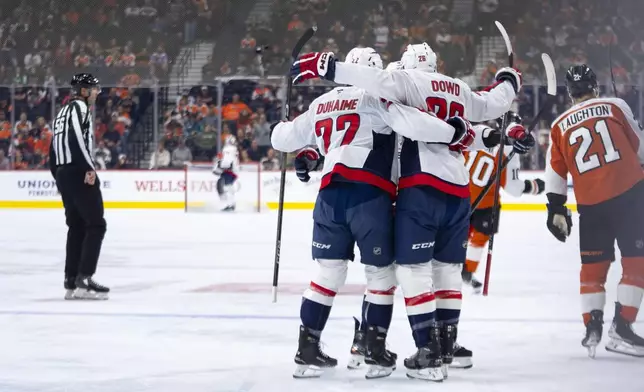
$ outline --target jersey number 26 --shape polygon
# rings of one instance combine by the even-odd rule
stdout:
[[[327,118],[319,120],[315,124],[315,131],[316,137],[322,138],[323,145],[321,147],[325,155],[328,151],[332,142],[333,142],[342,136],[340,146],[350,144],[353,140],[360,126],[360,116],[356,113],[351,113],[338,116],[334,123],[333,118]]]

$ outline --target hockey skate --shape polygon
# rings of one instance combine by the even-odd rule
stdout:
[[[416,353],[412,356],[404,360],[404,364],[407,369],[406,374],[408,378],[418,379],[437,382],[442,382],[444,378],[442,370],[442,360],[440,340],[440,330],[437,326],[430,329],[430,341],[428,345],[423,347],[418,348]]]
[[[349,360],[347,366],[348,369],[353,370],[358,369],[364,362],[365,355],[366,353],[365,332],[360,329],[360,323],[357,318],[354,317],[354,337],[352,345],[350,351],[350,355]]]
[[[361,330],[360,323],[358,319],[354,317],[354,327],[355,329],[353,342],[350,351],[350,355],[349,360],[347,366],[348,369],[353,370],[358,369],[365,362],[366,348],[366,336],[365,332]],[[397,359],[397,354],[387,350],[387,353],[393,357],[395,362]]]
[[[309,329],[303,326],[300,326],[299,340],[298,345],[298,350],[294,359],[297,366],[293,376],[295,378],[315,378],[319,377],[324,373],[324,369],[333,368],[337,366],[337,360],[330,357],[321,351],[319,337],[311,333]]]
[[[445,325],[441,327],[441,345],[442,361],[442,365],[441,369],[443,374],[444,379],[448,379],[448,368],[452,365],[456,339],[457,331],[456,325]]]
[[[644,339],[635,333],[632,328],[632,324],[623,319],[621,312],[622,304],[616,303],[615,317],[608,333],[608,335],[611,339],[606,346],[606,351],[637,357],[644,357]]]
[[[76,290],[72,293],[73,299],[80,300],[107,300],[110,289],[97,283],[93,280],[91,276],[78,276],[75,281]]]
[[[473,367],[473,363],[472,358],[473,354],[471,350],[466,349],[465,347],[461,346],[457,343],[454,343],[454,351],[452,363],[450,364],[450,368],[457,369],[468,369]]]
[[[74,293],[77,288],[76,283],[75,284],[76,277],[74,276],[65,276],[64,283],[64,287],[66,291],[65,296],[65,300],[73,300],[74,298]]]
[[[584,338],[581,343],[581,345],[587,348],[589,357],[591,358],[595,358],[596,352],[596,348],[599,344],[601,340],[603,331],[603,311],[599,310],[594,310],[590,312],[591,319],[586,326],[586,334]]]
[[[463,283],[471,287],[472,287],[474,295],[475,294],[481,294],[483,288],[483,284],[474,277],[472,272],[466,271],[464,268],[462,272],[462,277]]]
[[[380,378],[389,376],[396,368],[397,355],[386,349],[386,333],[378,331],[378,327],[372,326],[367,328],[365,343],[366,341],[366,354],[363,361],[370,366],[365,376],[368,379]]]

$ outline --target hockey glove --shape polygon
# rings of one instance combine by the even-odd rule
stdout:
[[[458,116],[456,117],[452,117],[445,121],[453,127],[454,127],[455,131],[452,141],[449,144],[449,150],[454,151],[461,152],[468,149],[468,148],[474,141],[475,137],[475,133],[470,122],[463,118]]]
[[[536,195],[543,193],[545,189],[545,183],[542,179],[537,178],[533,180],[524,180],[524,189],[523,193],[525,194],[529,194]]]
[[[533,148],[535,144],[535,140],[533,136],[529,133],[527,131],[524,126],[514,122],[510,123],[506,129],[506,135],[510,138],[515,140],[512,143],[514,152],[517,154],[522,155],[528,152]]]
[[[309,172],[314,170],[317,168],[320,161],[320,155],[315,149],[311,148],[305,148],[297,154],[294,160],[294,165],[297,177],[301,181],[307,183],[310,179]]]
[[[290,73],[293,80],[293,85],[298,84],[311,79],[320,78],[333,81],[335,76],[335,62],[336,60],[333,52],[315,52],[302,55],[291,67]]]
[[[554,237],[561,242],[565,242],[571,231],[573,225],[570,210],[565,206],[566,196],[560,195],[553,193],[548,193],[547,195],[549,203],[547,205],[548,212],[547,227]]]
[[[498,70],[495,76],[496,82],[502,82],[507,81],[511,84],[515,91],[515,94],[519,92],[522,86],[522,74],[518,69],[509,67],[505,67]]]

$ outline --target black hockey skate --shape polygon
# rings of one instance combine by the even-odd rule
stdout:
[[[616,303],[614,320],[608,333],[608,335],[611,339],[606,346],[606,350],[612,352],[637,357],[644,357],[644,339],[635,333],[632,328],[632,323],[627,322],[621,315],[622,304]]]
[[[370,379],[386,377],[390,375],[396,368],[397,355],[386,349],[386,333],[378,331],[378,327],[373,326],[369,326],[366,333],[366,353],[364,361],[369,367],[369,368],[364,378]]]
[[[462,277],[463,283],[471,287],[472,287],[474,294],[479,294],[481,293],[483,288],[483,284],[474,277],[472,272],[466,271],[464,268],[462,271]]]
[[[366,354],[366,341],[365,343],[366,336],[365,332],[360,329],[360,323],[358,319],[354,317],[354,337],[352,345],[350,351],[350,357],[347,366],[347,368],[352,370],[357,369],[364,363],[364,359]]]
[[[442,366],[442,370],[444,378],[447,379],[448,377],[448,367],[452,366],[453,360],[454,350],[456,341],[457,333],[457,326],[452,324],[450,325],[443,325],[441,328],[441,342]]]
[[[354,337],[352,345],[350,351],[350,357],[347,366],[348,369],[353,370],[358,369],[363,364],[365,360],[366,350],[366,333],[360,327],[360,321],[354,317]],[[397,354],[387,350],[387,353],[394,358],[394,363],[397,359]]]
[[[581,345],[587,348],[589,357],[591,358],[595,358],[596,352],[596,348],[599,344],[602,338],[603,330],[603,318],[604,314],[602,310],[592,310],[590,313],[591,319],[586,326],[586,332],[585,336],[582,340]]]
[[[93,280],[91,276],[78,276],[75,281],[76,289],[73,294],[73,299],[92,300],[107,300],[110,289],[106,287],[99,284]]]
[[[472,358],[473,354],[471,350],[466,349],[465,347],[461,346],[456,342],[454,345],[454,349],[453,360],[449,368],[462,369],[469,369],[473,367],[473,363]]]
[[[315,335],[306,327],[300,326],[298,350],[294,359],[297,367],[293,375],[294,378],[312,378],[319,377],[323,374],[323,369],[333,368],[337,366],[337,360],[330,357],[321,351],[319,337]]]
[[[74,299],[73,295],[77,287],[75,282],[76,278],[75,276],[65,276],[64,283],[64,287],[66,291],[65,296],[65,300],[70,300]]]
[[[404,360],[404,365],[407,370],[407,377],[417,379],[438,382],[442,382],[444,378],[442,370],[442,358],[440,341],[441,337],[440,329],[437,327],[430,328],[430,341],[428,345],[423,347],[418,348],[416,353],[412,356]]]

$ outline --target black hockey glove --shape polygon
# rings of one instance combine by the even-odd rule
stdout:
[[[565,242],[570,233],[573,225],[570,210],[564,205],[566,201],[567,197],[565,196],[553,193],[548,193],[547,195],[549,203],[547,205],[548,211],[547,228],[558,241]]]
[[[543,193],[545,189],[545,182],[542,180],[538,178],[531,180],[524,180],[524,189],[523,193],[525,194],[529,194],[536,195]]]
[[[518,139],[514,140],[513,144],[513,151],[517,154],[522,155],[528,153],[535,145],[535,140],[532,134],[528,134],[522,139]]]
[[[298,153],[294,160],[294,166],[298,179],[303,182],[308,182],[310,178],[309,172],[317,169],[321,161],[319,153],[315,149],[311,148],[305,148]]]

